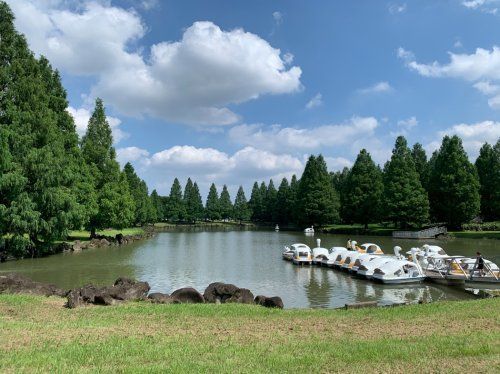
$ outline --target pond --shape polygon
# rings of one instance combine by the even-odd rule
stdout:
[[[376,301],[382,304],[406,302],[415,302],[421,299],[428,301],[463,299],[471,297],[461,290],[427,283],[416,285],[393,286],[372,283],[332,269],[316,267],[298,267],[282,259],[283,245],[302,242],[314,248],[316,238],[322,238],[322,247],[345,246],[348,237],[344,235],[317,234],[310,236],[295,232],[286,232],[237,230],[233,231],[186,231],[164,232],[151,239],[125,246],[91,249],[78,253],[66,253],[38,259],[28,259],[0,264],[0,272],[19,272],[39,281],[50,282],[67,289],[90,283],[102,285],[111,284],[118,276],[128,276],[149,282],[153,291],[170,293],[181,287],[194,287],[202,293],[209,283],[219,281],[250,289],[256,295],[281,296],[286,308],[330,308],[363,301]],[[379,244],[386,253],[391,253],[394,245],[400,245],[405,252],[413,246],[421,246],[425,243],[441,245],[450,255],[460,254],[473,256],[478,249],[486,257],[498,263],[499,240],[452,239],[444,241],[430,240],[422,241],[384,237],[359,236],[351,238],[359,243],[371,242]]]

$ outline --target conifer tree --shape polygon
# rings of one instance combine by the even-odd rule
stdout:
[[[400,135],[396,140],[390,161],[387,162],[384,172],[384,197],[383,201],[385,217],[401,227],[418,227],[429,220],[429,206],[428,197],[420,182],[420,177],[416,169],[411,152],[407,145],[406,139]]]
[[[154,215],[154,209],[148,193],[147,185],[137,175],[133,167],[130,163],[127,163],[124,168],[124,172],[128,182],[129,190],[135,206],[134,217],[134,224],[141,225],[152,222]]]
[[[290,184],[290,194],[289,198],[290,204],[290,222],[297,223],[298,223],[299,205],[298,193],[299,189],[299,182],[297,179],[296,175],[294,174],[291,179]]]
[[[494,221],[500,219],[500,141],[499,139],[494,147],[486,143],[480,148],[480,153],[475,163],[479,178],[480,184],[481,206],[481,214],[485,220]]]
[[[18,214],[29,215],[29,220],[34,224],[10,227],[10,241],[15,243],[17,254],[27,255],[27,248],[39,249],[55,240],[64,239],[71,228],[80,226],[87,217],[82,191],[86,188],[79,185],[82,180],[79,168],[80,156],[74,124],[72,119],[66,112],[67,103],[66,94],[62,87],[58,73],[54,71],[46,59],[42,58],[37,60],[28,48],[25,38],[17,33],[14,27],[12,12],[5,2],[0,2],[0,84],[2,94],[0,96],[0,124],[8,141],[9,152],[15,163],[16,173],[26,179],[23,189],[15,206]],[[86,195],[91,198],[91,188]],[[31,255],[38,254],[32,250]]]
[[[480,208],[479,179],[474,165],[469,162],[467,155],[463,148],[461,139],[456,136],[445,136],[434,161],[429,183],[429,194],[432,211],[434,218],[439,222],[446,222],[453,228],[460,228],[461,224],[469,221],[479,214]]]
[[[190,198],[192,209],[192,214],[194,218],[195,221],[203,218],[204,214],[204,208],[199,188],[196,182],[195,182],[193,186],[192,192],[191,195],[191,200]]]
[[[421,182],[422,187],[427,190],[429,174],[427,158],[425,151],[420,143],[415,143],[412,149],[412,156],[415,166],[416,171],[419,175],[419,178]]]
[[[251,217],[252,221],[260,221],[261,217],[263,200],[263,197],[259,188],[258,182],[254,182],[253,188],[252,189],[251,196],[249,201],[249,205],[251,213]]]
[[[183,195],[181,186],[179,180],[175,178],[171,187],[168,202],[167,219],[174,221],[182,221],[186,219],[186,208],[185,203],[183,199]]]
[[[227,219],[232,218],[233,209],[233,205],[230,198],[230,194],[229,193],[226,185],[224,185],[220,196],[219,203],[219,207],[222,219]]]
[[[261,197],[261,202],[259,214],[259,220],[262,221],[266,221],[268,218],[269,214],[267,204],[267,187],[264,181],[262,181],[259,187],[259,193]]]
[[[250,219],[250,212],[246,197],[242,186],[240,186],[237,192],[237,194],[235,200],[233,212],[234,212],[234,218],[241,222],[242,221],[246,221]]]
[[[352,223],[355,221],[350,216],[351,211],[346,207],[346,200],[349,187],[347,183],[348,178],[350,171],[349,167],[344,167],[342,171],[338,171],[332,175],[333,186],[339,197],[340,206],[339,211],[341,222]]]
[[[206,217],[211,220],[217,220],[221,218],[221,215],[219,201],[219,196],[217,190],[217,189],[214,183],[212,183],[210,188],[209,191],[206,202],[206,207],[205,209]]]
[[[186,211],[186,220],[190,222],[195,222],[196,220],[194,216],[195,214],[194,209],[194,205],[192,199],[193,195],[192,193],[193,187],[193,183],[190,177],[188,179],[184,188],[183,201]]]
[[[155,188],[150,195],[151,204],[153,208],[153,216],[154,222],[160,222],[164,220],[164,207],[161,198],[158,194]]]
[[[352,168],[346,177],[345,186],[341,186],[344,198],[342,199],[344,212],[349,223],[362,223],[367,229],[368,223],[377,222],[380,216],[380,205],[383,191],[382,176],[379,169],[375,164],[366,149],[362,149],[358,155],[356,160]]]
[[[338,221],[339,217],[339,200],[336,192],[333,187],[331,179],[327,169],[326,163],[322,155],[315,157],[311,155],[307,162],[299,184],[298,195],[299,209],[297,217],[300,223],[308,225],[321,225]]]
[[[266,190],[265,201],[264,206],[265,204],[265,210],[266,214],[265,219],[268,222],[275,222],[277,219],[277,213],[276,209],[277,201],[277,191],[275,187],[272,178],[268,185]]]
[[[291,211],[292,207],[290,186],[287,179],[283,178],[278,189],[276,197],[276,204],[275,208],[276,214],[276,221],[281,224],[286,224],[290,223],[291,219]]]
[[[87,226],[91,232],[91,236],[95,237],[97,229],[102,229],[110,227],[121,228],[131,225],[136,219],[135,208],[135,202],[130,192],[129,182],[126,173],[122,173],[116,158],[116,153],[112,145],[113,141],[110,127],[106,117],[105,110],[102,100],[98,98],[95,104],[95,108],[90,119],[86,133],[82,139],[82,154],[93,178],[97,199],[98,210],[91,216]]]

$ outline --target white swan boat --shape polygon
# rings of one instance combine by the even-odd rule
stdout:
[[[302,249],[310,251],[310,247],[305,244],[301,243],[296,243],[289,246],[285,246],[284,248],[284,252],[282,254],[283,259],[291,261],[293,258],[296,249]]]
[[[294,249],[293,253],[292,262],[297,265],[310,265],[312,262],[312,254],[310,248],[307,246],[296,246]]]
[[[328,249],[321,247],[321,239],[317,239],[316,242],[317,243],[317,247],[313,248],[312,251],[312,263],[318,265],[322,265],[322,262],[324,258],[329,255],[329,253]]]
[[[468,273],[467,279],[465,280],[466,284],[500,284],[500,269],[498,265],[489,260],[483,259],[484,263],[484,267],[481,272],[477,267],[477,258],[468,258],[467,257],[458,260],[458,262],[464,271]]]
[[[360,257],[354,265],[352,269],[355,269],[358,276],[362,278],[371,278],[373,273],[376,268],[390,261],[397,260],[404,260],[405,258],[401,253],[401,247],[395,245],[394,250],[394,255],[374,255],[366,254]]]
[[[418,283],[424,280],[426,276],[419,263],[406,260],[407,259],[396,259],[394,258],[386,262],[381,265],[374,270],[371,279],[389,284],[395,284]],[[413,253],[417,253],[417,249],[413,248]]]
[[[333,267],[335,261],[340,253],[347,252],[348,250],[347,248],[343,247],[333,247],[329,249],[329,254],[325,256],[325,257],[322,262],[322,266]]]
[[[314,231],[314,227],[312,226],[310,227],[305,229],[304,232],[304,233],[308,234],[312,234],[316,231]]]
[[[350,271],[356,261],[360,256],[364,255],[364,253],[356,251],[350,251],[346,257],[345,258],[342,264],[340,265],[340,269],[346,271]]]

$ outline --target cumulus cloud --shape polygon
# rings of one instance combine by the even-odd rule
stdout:
[[[152,45],[147,58],[138,43],[145,34],[147,29],[138,13],[132,9],[125,9],[111,5],[107,2],[83,1],[81,5],[72,9],[63,1],[9,0],[16,15],[16,27],[26,35],[31,47],[38,53],[46,55],[57,68],[75,75],[95,76],[96,84],[91,88],[90,99],[100,96],[122,114],[133,116],[148,115],[174,122],[199,125],[225,125],[237,122],[240,117],[226,106],[251,100],[267,94],[283,94],[295,92],[301,89],[301,68],[290,65],[293,59],[291,54],[285,55],[258,36],[240,29],[226,31],[211,22],[196,22],[187,28],[180,41],[165,41]]]
[[[405,3],[400,4],[392,3],[388,5],[388,9],[389,13],[395,15],[393,14],[403,13],[405,12],[407,8],[407,4]]]
[[[500,122],[494,121],[485,121],[471,124],[458,124],[440,132],[440,136],[449,135],[457,135],[462,139],[464,147],[471,159],[475,159],[477,156],[482,145],[486,142],[494,145],[500,138]]]
[[[436,61],[426,64],[417,62],[413,53],[400,47],[398,50],[398,55],[405,63],[408,68],[423,76],[436,78],[447,77],[473,82],[473,86],[485,95],[489,95],[497,93],[497,85],[493,82],[500,82],[500,48],[494,45],[491,50],[481,48],[477,48],[475,52],[471,54],[456,54],[449,51],[450,60],[447,64],[442,64]],[[494,109],[500,108],[500,95],[488,100],[490,106]]]
[[[353,165],[352,161],[342,157],[325,157],[325,159],[329,171],[337,171],[341,170],[345,167],[349,167],[349,168]]]
[[[150,183],[162,193],[167,193],[174,176],[184,180],[192,176],[206,191],[211,183],[215,181],[219,183],[237,187],[240,183],[247,187],[256,180],[268,180],[272,178],[276,182],[285,177],[290,177],[294,174],[300,175],[305,164],[298,158],[285,153],[275,153],[250,147],[244,147],[231,155],[213,148],[198,148],[193,146],[186,145],[182,146],[175,146],[150,155],[148,151],[135,147],[122,148],[117,150],[117,154],[122,165],[130,161],[137,165],[142,174],[154,182]]]
[[[320,93],[317,94],[311,98],[306,105],[306,109],[311,109],[322,105],[323,103],[322,98],[322,94]]]
[[[358,90],[359,93],[364,94],[369,94],[384,93],[392,91],[393,89],[389,83],[385,81],[380,81],[382,82],[375,83],[374,85],[364,88]]]
[[[75,108],[70,106],[66,110],[73,116],[77,132],[81,138],[85,134],[87,129],[89,120],[92,114],[90,110],[86,108]],[[122,121],[118,118],[111,116],[107,116],[108,124],[110,125],[112,132],[114,144],[116,144],[125,139],[129,137],[129,134],[123,131],[119,126],[121,125]]]
[[[259,148],[271,151],[288,150],[296,150],[309,151],[316,150],[322,147],[331,147],[343,145],[348,145],[356,139],[361,138],[365,139],[374,135],[374,131],[378,126],[378,121],[373,117],[355,117],[343,123],[339,124],[326,125],[309,128],[301,128],[283,127],[279,125],[275,125],[266,127],[258,124],[245,124],[232,127],[228,133],[230,140],[235,143]]]

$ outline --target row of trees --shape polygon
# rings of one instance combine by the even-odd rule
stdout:
[[[364,149],[360,151],[353,166],[335,173],[328,173],[323,156],[310,156],[300,180],[293,176],[290,182],[284,177],[277,190],[272,179],[268,184],[255,182],[248,203],[241,185],[233,205],[225,184],[219,198],[216,187],[212,184],[204,208],[197,184],[188,179],[183,196],[179,181],[175,179],[169,196],[164,198],[158,217],[171,220],[195,221],[201,219],[232,219],[271,223],[305,225],[313,224],[318,225],[335,222],[367,224],[381,222],[390,222],[401,228],[418,227],[431,222],[445,223],[454,229],[480,215],[486,220],[500,220],[500,139],[493,147],[485,142],[475,163],[471,164],[458,136],[444,136],[440,150],[435,151],[429,161],[422,146],[418,143],[410,149],[405,138],[401,136],[396,139],[391,158],[381,169],[372,159],[369,153]]]
[[[55,241],[66,238],[71,229],[87,228],[95,235],[96,230],[109,227],[122,227],[154,221],[156,212],[149,197],[146,185],[137,175],[129,163],[122,172],[116,158],[110,127],[107,121],[102,101],[98,99],[85,136],[80,140],[77,134],[73,118],[67,111],[68,101],[59,75],[44,57],[36,58],[30,50],[24,37],[16,32],[13,24],[14,16],[3,0],[0,4],[0,217],[0,251],[16,256],[35,255]]]

